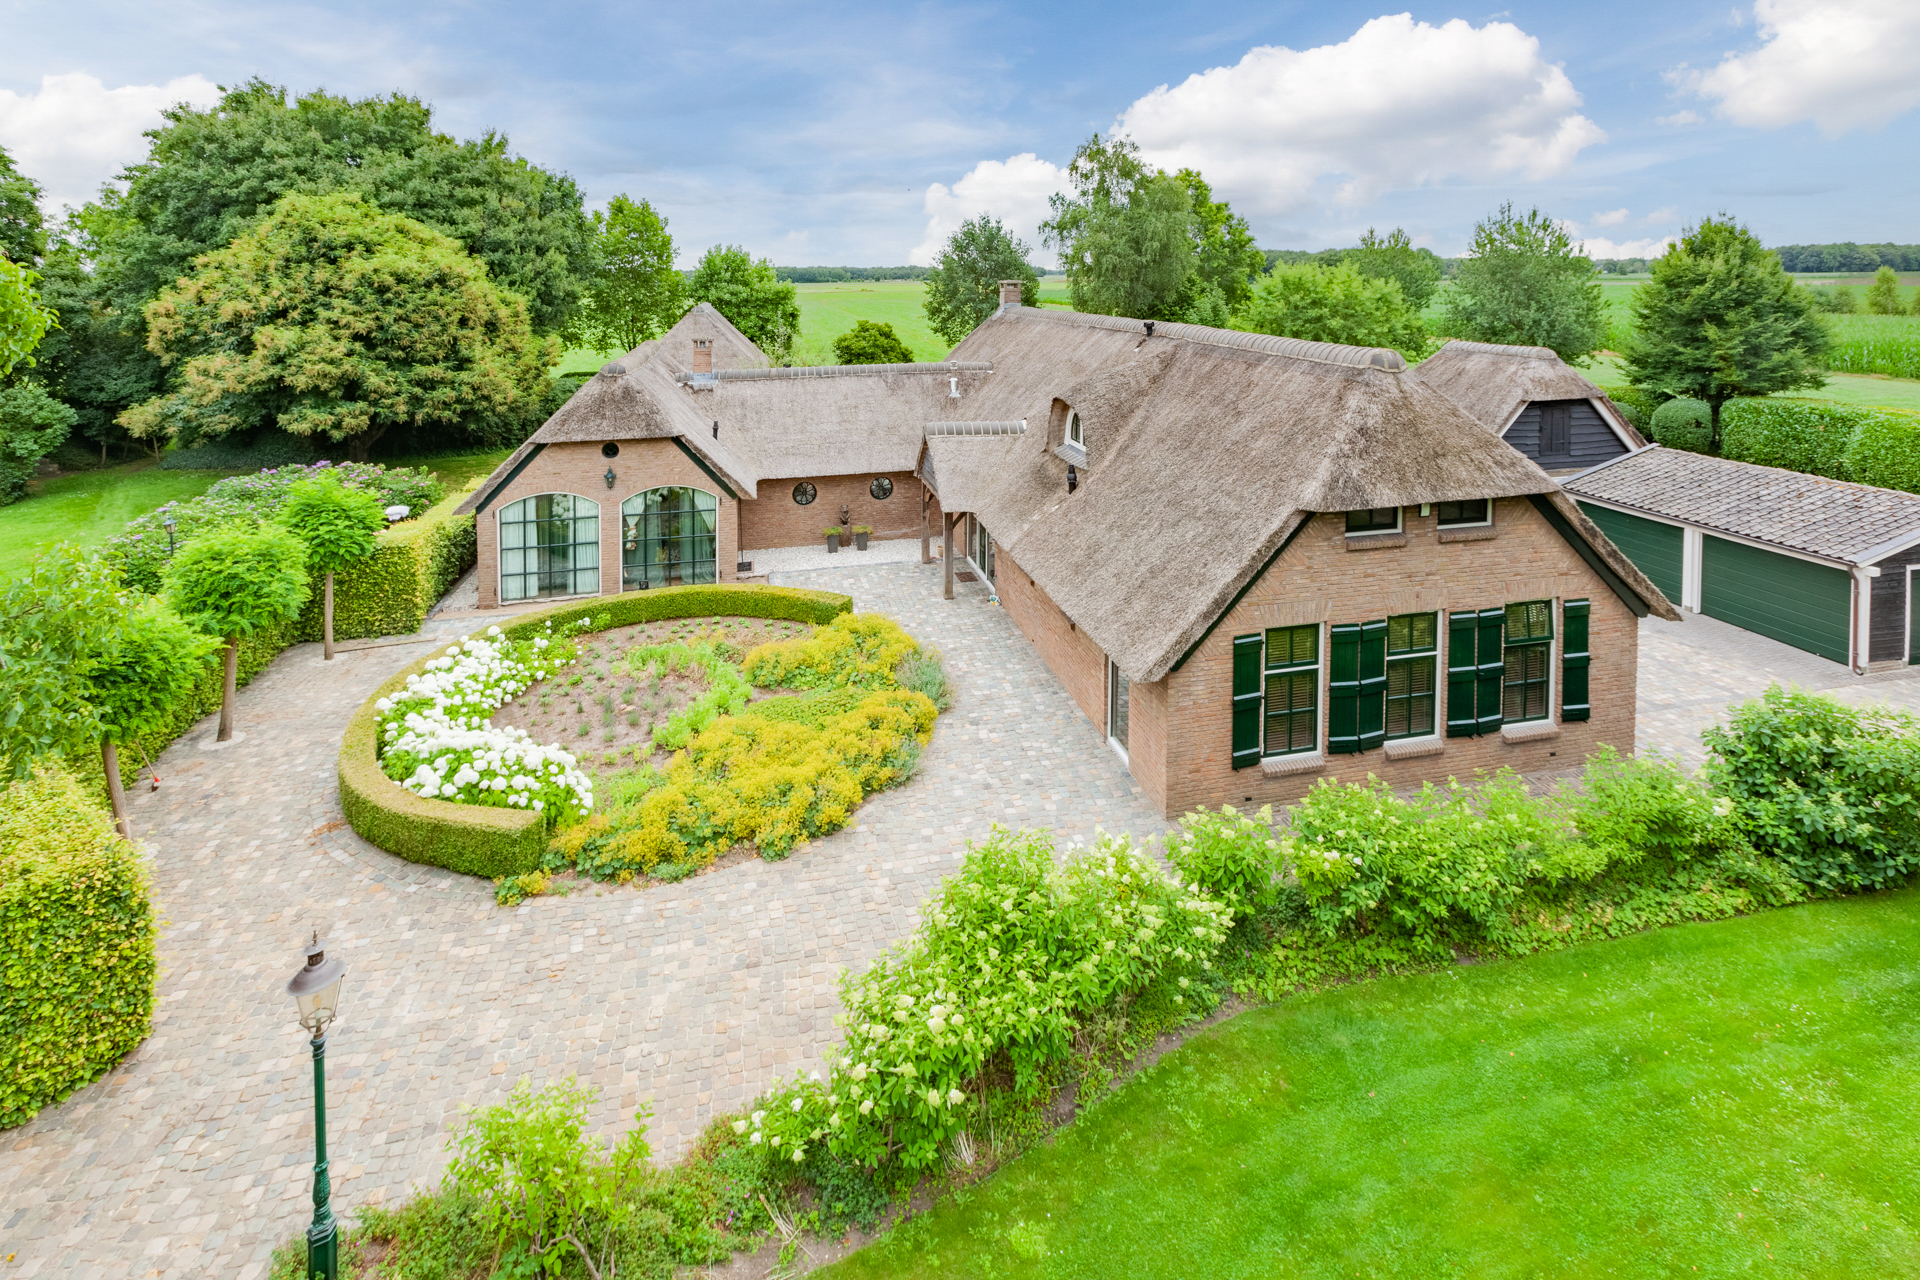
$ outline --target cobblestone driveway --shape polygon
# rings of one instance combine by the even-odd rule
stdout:
[[[1162,828],[1120,765],[1002,613],[974,585],[944,604],[935,567],[891,565],[784,577],[781,581],[848,591],[943,649],[958,692],[912,785],[868,802],[854,826],[778,864],[749,863],[670,887],[586,893],[499,910],[485,885],[387,857],[342,824],[332,768],[345,716],[390,673],[423,653],[427,641],[354,649],[326,669],[313,645],[293,649],[240,695],[242,742],[208,751],[209,720],[162,757],[160,790],[135,794],[135,828],[150,844],[163,927],[161,1000],[152,1037],[111,1075],[0,1139],[0,1277],[258,1277],[272,1248],[305,1225],[311,1145],[309,1061],[282,987],[313,927],[351,964],[347,1005],[328,1054],[336,1204],[344,1212],[438,1180],[445,1131],[464,1105],[497,1101],[523,1073],[541,1080],[574,1073],[602,1088],[599,1124],[612,1129],[650,1100],[656,1151],[672,1159],[717,1110],[730,1110],[778,1074],[813,1065],[833,1040],[834,979],[909,930],[922,897],[992,823],[1046,825],[1084,839],[1096,825],[1139,832]],[[1701,721],[1777,676],[1913,705],[1920,683],[1868,680],[1705,619],[1643,631],[1642,744],[1688,754]],[[439,618],[429,628],[438,641],[476,625],[474,618]]]
[[[240,743],[210,752],[211,719],[161,758],[162,788],[134,796],[136,832],[149,842],[163,927],[160,1002],[152,1037],[112,1074],[0,1139],[0,1277],[258,1277],[273,1246],[301,1230],[309,1214],[310,1062],[283,988],[313,927],[350,966],[345,1010],[329,1045],[329,1104],[335,1203],[343,1212],[439,1180],[445,1131],[464,1105],[497,1101],[525,1073],[539,1081],[574,1073],[602,1089],[598,1121],[611,1129],[651,1100],[655,1151],[671,1160],[717,1111],[733,1108],[778,1075],[814,1065],[833,1037],[836,976],[908,932],[929,889],[993,823],[1046,825],[1083,838],[1096,826],[1143,832],[1165,826],[1000,609],[974,585],[941,602],[937,568],[899,564],[783,577],[783,583],[851,591],[859,608],[886,610],[945,653],[957,693],[911,786],[869,800],[855,825],[777,864],[749,863],[672,886],[533,900],[512,911],[494,907],[489,886],[394,859],[359,840],[342,822],[332,768],[345,718],[385,677],[425,652],[425,642],[350,650],[325,669],[315,645],[294,648],[240,694]],[[441,640],[475,625],[473,618],[431,623]]]

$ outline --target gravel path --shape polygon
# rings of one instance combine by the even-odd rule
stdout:
[[[1164,827],[1108,748],[978,584],[941,602],[939,567],[902,563],[778,575],[778,582],[851,591],[859,608],[885,610],[945,653],[957,693],[912,784],[867,802],[854,825],[778,864],[748,863],[665,888],[593,891],[497,909],[487,885],[392,858],[359,840],[341,821],[333,765],[345,717],[391,672],[478,622],[451,609],[428,624],[428,638],[348,649],[327,669],[314,645],[293,648],[240,694],[240,742],[212,751],[210,718],[164,754],[159,791],[134,793],[134,827],[149,846],[163,924],[161,997],[152,1037],[112,1074],[0,1139],[0,1277],[259,1277],[272,1248],[307,1222],[312,1139],[309,1058],[282,988],[315,927],[350,964],[346,1006],[328,1052],[335,1205],[343,1214],[439,1179],[445,1132],[464,1106],[497,1102],[519,1077],[579,1076],[602,1089],[596,1123],[610,1132],[651,1101],[655,1151],[671,1160],[715,1113],[736,1107],[777,1075],[814,1066],[834,1040],[835,979],[911,929],[921,900],[992,823],[1046,825],[1083,839],[1096,827],[1144,832]],[[1641,744],[1696,760],[1699,725],[1779,677],[1917,706],[1920,681],[1851,677],[1843,669],[1702,618],[1643,629]]]

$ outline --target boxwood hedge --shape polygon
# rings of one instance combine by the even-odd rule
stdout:
[[[373,702],[404,687],[407,676],[420,673],[435,654],[427,654],[388,680],[353,714],[344,736],[338,766],[343,811],[351,827],[372,844],[412,861],[488,878],[529,873],[538,866],[551,832],[543,815],[510,809],[464,805],[416,796],[383,774],[378,761],[378,715]],[[587,620],[594,631],[652,621],[685,617],[750,616],[823,624],[852,609],[849,595],[785,587],[719,584],[668,588],[585,599],[495,623],[510,637],[528,637],[549,626]]]
[[[65,769],[46,763],[32,778],[12,783],[0,797],[0,1130],[18,1125],[108,1071],[149,1033],[155,1001],[156,927],[144,865],[134,846],[116,835],[108,812]]]

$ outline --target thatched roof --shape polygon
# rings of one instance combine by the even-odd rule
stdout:
[[[1526,405],[1535,401],[1588,400],[1631,450],[1648,444],[1619,409],[1601,389],[1564,362],[1552,348],[1502,345],[1452,340],[1413,370],[1413,376],[1432,385],[1495,435],[1503,435]]]
[[[1182,325],[1158,325],[1149,339],[1142,322],[1028,308],[1005,308],[968,337],[955,356],[991,360],[996,372],[966,407],[967,416],[1057,424],[1069,404],[1086,426],[1088,463],[1075,494],[1067,495],[1057,425],[1019,437],[928,440],[943,509],[974,511],[1025,572],[1133,679],[1158,680],[1198,641],[1307,514],[1482,497],[1558,494],[1556,482],[1422,380],[1405,375],[1397,356]],[[1611,570],[1654,611],[1672,611],[1656,589],[1575,508],[1568,519]]]
[[[1851,565],[1869,564],[1920,538],[1920,495],[1655,446],[1601,465],[1562,482],[1572,495]]]

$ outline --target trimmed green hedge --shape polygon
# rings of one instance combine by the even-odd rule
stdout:
[[[1703,401],[1679,396],[1664,402],[1653,415],[1647,435],[1651,440],[1669,447],[1705,453],[1711,441],[1711,407]]]
[[[1722,455],[1737,460],[1836,478],[1849,479],[1843,460],[1859,423],[1873,411],[1787,398],[1753,398],[1728,401],[1722,408]]]
[[[416,796],[383,774],[378,761],[378,715],[374,702],[405,687],[407,676],[421,673],[437,651],[410,664],[373,693],[348,722],[338,762],[342,809],[351,827],[370,843],[409,860],[487,878],[525,874],[537,868],[550,835],[545,815],[517,810],[466,805]],[[594,631],[652,621],[685,617],[750,616],[823,624],[852,609],[851,596],[788,587],[720,585],[665,588],[578,601],[518,617],[500,627],[514,639],[532,635],[547,627],[588,619]]]
[[[1844,459],[1850,478],[1860,483],[1920,494],[1920,415],[1904,412],[1884,411],[1874,413],[1857,427]]]
[[[157,929],[143,862],[134,846],[116,835],[109,815],[66,769],[50,764],[0,793],[0,1130],[16,1126],[110,1070],[149,1033],[155,1001]]]
[[[467,495],[461,493],[448,496],[419,517],[379,531],[375,553],[335,576],[335,639],[342,640],[411,634],[419,629],[428,611],[476,559],[476,535],[473,515],[454,515],[454,509]],[[300,619],[298,639],[311,642],[321,640],[323,599],[318,585]]]

